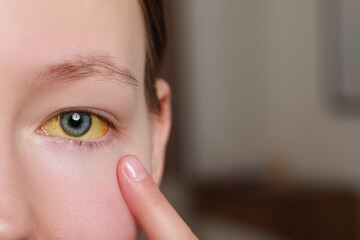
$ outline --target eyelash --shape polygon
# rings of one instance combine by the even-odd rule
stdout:
[[[83,148],[85,147],[91,150],[93,150],[101,147],[106,144],[113,144],[113,139],[106,140],[102,141],[93,141],[79,140],[67,138],[64,138],[52,137],[55,142],[58,143],[66,145],[68,145],[70,144],[79,148]]]
[[[58,143],[65,144],[67,145],[70,144],[80,148],[85,147],[86,147],[92,150],[101,147],[106,144],[113,144],[113,137],[111,137],[107,140],[97,141],[79,140],[71,138],[62,138],[54,136],[50,136],[46,134],[42,127],[41,128],[41,133],[44,134],[52,138],[52,140]],[[96,116],[99,119],[103,121],[109,126],[110,130],[110,131],[114,131],[117,135],[120,131],[119,130],[112,121],[100,114],[90,109],[84,108],[77,108],[73,109],[69,109],[60,111],[56,113],[46,121],[45,122],[45,123],[51,120],[61,114],[73,111],[76,111],[85,113]]]

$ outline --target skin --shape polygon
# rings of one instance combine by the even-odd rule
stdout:
[[[144,96],[145,32],[141,9],[137,1],[130,0],[88,1],[53,0],[47,1],[0,0],[0,7],[0,132],[0,239],[138,239],[139,225],[151,239],[170,239],[148,232],[150,222],[141,220],[152,218],[159,232],[167,228],[178,236],[180,230],[188,233],[188,229],[158,190],[163,168],[165,150],[171,123],[170,90],[165,81],[158,79],[155,85],[162,109],[158,116],[149,112]],[[57,137],[48,136],[38,131],[53,113],[80,107],[93,110],[111,120],[119,130],[96,140],[102,143],[90,148],[86,145],[79,146],[70,142],[59,141]],[[114,63],[131,72],[138,81],[137,86],[106,76],[88,76],[82,80],[65,82],[61,78],[51,82],[42,82],[39,74],[49,67],[66,62],[97,55],[109,56]],[[133,182],[125,173],[121,156],[137,155],[147,174],[145,180]],[[158,214],[149,215],[149,204],[153,205]],[[154,204],[153,198],[164,204]],[[171,224],[165,224],[168,218]]]

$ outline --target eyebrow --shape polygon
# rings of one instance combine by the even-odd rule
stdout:
[[[78,56],[71,60],[67,60],[59,64],[51,65],[47,67],[39,73],[38,79],[40,82],[40,84],[53,84],[73,82],[91,77],[99,77],[105,79],[110,79],[118,81],[129,84],[129,85],[138,86],[139,83],[132,72],[128,69],[118,65],[113,61],[111,56],[107,55],[89,55],[85,56]]]

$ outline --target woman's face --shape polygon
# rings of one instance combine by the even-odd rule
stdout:
[[[150,173],[154,168],[154,154],[163,155],[164,145],[158,146],[153,117],[148,111],[144,94],[145,32],[141,8],[136,0],[80,1],[61,0],[37,1],[0,1],[0,189],[0,239],[136,239],[138,232],[135,222],[121,195],[116,178],[116,168],[119,158],[126,154],[136,154]]]

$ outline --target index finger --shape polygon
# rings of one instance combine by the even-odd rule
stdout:
[[[130,210],[148,238],[149,239],[163,240],[174,239],[197,239],[190,229],[172,207],[160,191],[155,183],[135,156],[124,156],[119,162],[117,170],[117,175],[120,188],[124,198]]]

